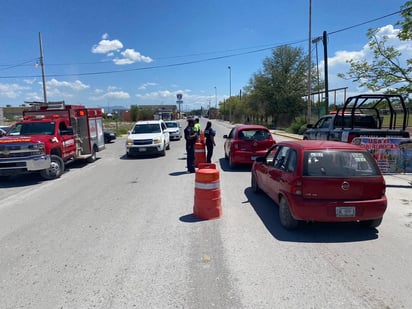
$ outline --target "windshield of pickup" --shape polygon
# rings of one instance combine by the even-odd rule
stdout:
[[[137,124],[134,128],[132,132],[132,134],[137,134],[154,133],[159,133],[161,132],[160,125],[156,123],[154,124]]]
[[[35,123],[18,123],[12,127],[9,131],[7,135],[11,136],[22,135],[54,135],[55,129],[55,122],[39,122]]]

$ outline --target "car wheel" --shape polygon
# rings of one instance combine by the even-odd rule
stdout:
[[[260,193],[261,191],[261,189],[259,188],[255,174],[252,172],[251,180],[251,184],[252,190],[254,193]]]
[[[379,226],[382,222],[383,218],[382,217],[377,219],[371,220],[361,221],[360,223],[364,226],[370,228],[375,228]]]
[[[166,150],[170,150],[170,141],[167,145]]]
[[[229,154],[228,158],[229,160],[229,167],[230,169],[234,169],[236,165],[235,164],[232,159],[231,155]]]
[[[298,226],[298,222],[297,220],[293,218],[292,214],[291,214],[289,206],[285,198],[281,198],[279,204],[279,216],[280,222],[283,227],[288,230],[292,230],[297,228]]]
[[[42,177],[48,180],[58,178],[63,174],[64,170],[64,162],[61,157],[60,157],[56,155],[51,155],[51,163],[49,168],[41,171],[40,173]]]
[[[162,150],[160,154],[162,155],[160,156],[165,156],[166,154],[166,145],[164,145]]]

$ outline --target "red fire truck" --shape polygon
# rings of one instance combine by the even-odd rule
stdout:
[[[38,172],[46,179],[58,178],[63,174],[66,164],[78,159],[86,160],[90,163],[96,161],[97,153],[105,148],[102,117],[102,110],[98,108],[87,108],[81,105],[67,105],[63,102],[57,102],[41,103],[33,104],[31,109],[23,111],[23,120],[16,123],[8,130],[6,135],[0,138],[0,176],[8,176],[30,172]]]

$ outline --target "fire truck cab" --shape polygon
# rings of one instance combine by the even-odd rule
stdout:
[[[23,120],[16,123],[9,129],[6,135],[0,139],[0,175],[8,176],[20,173],[38,171],[45,179],[52,179],[60,177],[64,173],[65,165],[75,160],[82,159],[92,162],[96,161],[97,153],[105,148],[102,117],[102,110],[98,108],[87,108],[81,105],[66,105],[63,101],[44,104],[36,104],[29,110],[23,111]]]

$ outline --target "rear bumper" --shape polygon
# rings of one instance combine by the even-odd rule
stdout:
[[[238,164],[252,164],[257,157],[263,156],[266,154],[266,150],[262,151],[253,152],[249,151],[236,151],[232,153],[231,154],[231,158],[233,163]]]
[[[298,220],[308,221],[331,222],[346,222],[370,220],[382,218],[387,208],[387,201],[386,196],[379,199],[369,200],[350,201],[322,200],[310,200],[295,196],[293,196],[288,198],[289,206],[291,210],[293,217]],[[336,211],[337,207],[355,207],[355,215],[348,217],[341,217],[337,216]]]

